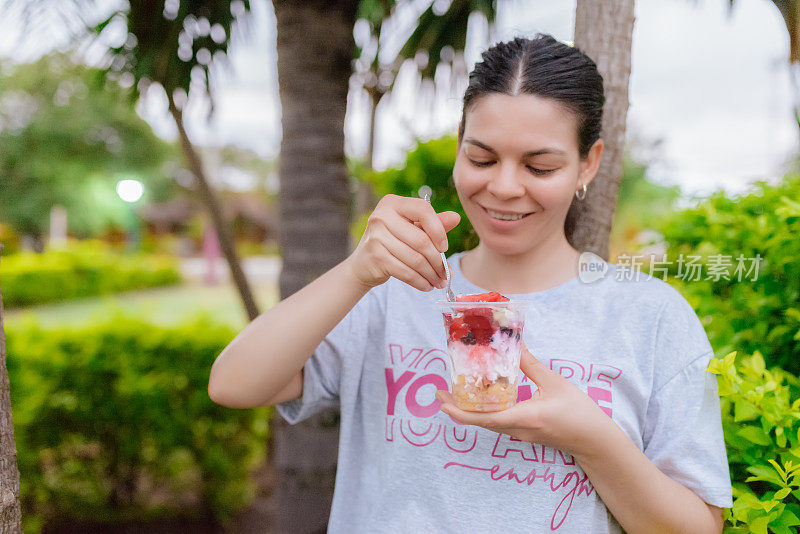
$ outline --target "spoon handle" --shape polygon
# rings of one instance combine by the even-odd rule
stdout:
[[[447,261],[444,252],[440,253],[445,268],[447,281],[446,293],[448,301],[453,302],[455,301],[455,297],[451,288],[451,278],[452,278],[448,262]]]
[[[455,301],[455,297],[451,287],[451,279],[452,277],[449,265],[444,252],[441,252],[440,254],[446,273],[447,283],[446,290],[446,294],[448,301],[453,302]],[[431,190],[428,186],[422,186],[419,192],[421,197],[427,202],[431,204],[430,198]]]

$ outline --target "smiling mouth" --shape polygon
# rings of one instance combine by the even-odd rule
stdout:
[[[491,217],[495,219],[507,221],[514,221],[519,220],[528,216],[536,212],[522,213],[507,213],[499,212],[482,207],[487,214]]]

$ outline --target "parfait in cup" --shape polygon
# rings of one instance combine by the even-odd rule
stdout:
[[[442,313],[447,336],[447,344],[451,365],[452,394],[456,405],[462,410],[484,412],[504,410],[516,404],[524,321],[524,312],[529,303],[524,301],[513,301],[495,292],[481,294],[458,296],[455,302],[436,301]]]

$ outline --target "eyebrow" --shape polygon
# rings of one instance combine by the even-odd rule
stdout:
[[[544,154],[567,155],[565,151],[555,148],[550,148],[548,147],[532,151],[528,151],[523,154],[523,157],[535,156]],[[498,153],[493,148],[473,138],[466,138],[463,142],[471,144],[495,154]]]

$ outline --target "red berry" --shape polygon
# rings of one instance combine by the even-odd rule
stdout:
[[[458,340],[468,334],[469,330],[465,322],[464,318],[458,318],[453,320],[450,323],[448,327],[449,331],[449,337],[451,341]]]

